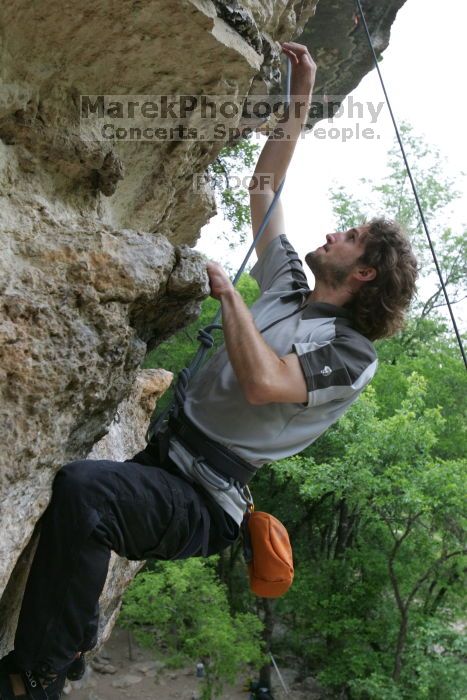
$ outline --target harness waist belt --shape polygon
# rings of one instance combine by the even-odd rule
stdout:
[[[243,486],[247,484],[255,474],[256,470],[253,466],[230,450],[224,446],[208,437],[201,431],[181,412],[178,417],[170,416],[169,421],[169,427],[173,430],[173,434],[185,444],[189,451],[205,458],[208,464],[227,479],[231,478],[239,482]]]

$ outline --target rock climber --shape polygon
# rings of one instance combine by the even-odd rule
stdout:
[[[250,273],[260,286],[261,296],[249,310],[222,268],[212,261],[207,266],[212,296],[221,302],[225,343],[195,377],[188,388],[183,410],[172,423],[166,454],[160,457],[159,445],[152,444],[126,462],[79,460],[63,466],[54,479],[51,500],[40,522],[40,536],[23,597],[13,649],[0,663],[0,698],[59,699],[67,677],[76,679],[83,671],[83,654],[96,645],[99,613],[98,599],[105,583],[111,550],[131,560],[184,558],[215,553],[235,542],[248,501],[247,483],[258,467],[299,452],[314,441],[355,401],[375,373],[377,362],[373,341],[398,331],[415,290],[417,264],[406,237],[396,223],[379,218],[347,230],[328,234],[324,242],[304,258],[316,281],[310,290],[301,261],[285,234],[280,201],[256,250],[258,259]],[[317,69],[306,47],[289,41],[282,49],[292,62],[290,111],[278,126],[283,136],[272,133],[261,152],[254,174],[269,173],[271,178],[252,178],[250,196],[253,231],[257,231],[278,186],[285,175],[305,121]]]

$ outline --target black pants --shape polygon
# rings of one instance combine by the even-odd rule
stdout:
[[[131,560],[155,559],[166,560],[216,553],[233,543],[238,536],[239,526],[199,487],[188,482],[170,461],[162,468],[145,465],[136,461],[121,462],[84,460],[66,464],[55,476],[51,500],[40,522],[40,537],[25,590],[15,638],[15,650],[19,667],[33,669],[45,664],[58,671],[66,667],[78,652],[91,649],[96,644],[99,611],[98,600],[106,579],[111,550]]]

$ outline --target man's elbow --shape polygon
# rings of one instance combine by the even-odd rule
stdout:
[[[244,395],[247,401],[251,405],[258,406],[270,403],[270,399],[268,395],[267,389],[264,385],[257,383],[253,383],[249,382],[247,386],[244,389]]]
[[[255,381],[250,381],[243,389],[245,397],[249,404],[254,405],[262,405],[276,403],[298,403],[302,404],[308,402],[308,389],[304,375],[298,363],[298,358],[295,356],[288,359],[279,358],[279,365],[274,367],[274,371],[259,378]]]
[[[257,406],[273,403],[280,400],[281,388],[284,382],[288,384],[289,380],[287,369],[287,365],[282,358],[276,358],[273,365],[266,366],[253,378],[250,376],[243,386],[243,392],[246,399],[249,404]]]
[[[260,174],[253,174],[248,184],[248,191],[250,196],[270,194],[275,192],[274,183],[274,178],[273,173],[264,173]]]

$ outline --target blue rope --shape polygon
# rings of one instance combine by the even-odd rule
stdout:
[[[184,403],[187,389],[190,381],[202,365],[208,352],[212,348],[214,341],[211,331],[218,329],[222,331],[222,326],[218,322],[221,316],[221,308],[219,308],[211,324],[199,330],[197,338],[200,344],[198,349],[191,363],[179,372],[173,391],[173,399],[169,406],[151,421],[146,434],[147,441],[157,434],[162,425],[172,413],[176,415],[179,409]],[[236,274],[231,283],[236,286],[255,247],[264,233],[273,213],[282,191],[285,181],[285,176],[277,190],[254,239]],[[290,103],[291,71],[291,61],[287,57],[286,90],[285,106],[288,107]]]

